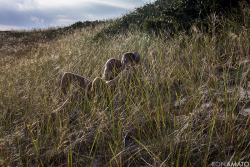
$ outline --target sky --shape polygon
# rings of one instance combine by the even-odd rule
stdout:
[[[121,16],[131,11],[135,8],[154,1],[155,0],[0,0],[0,31],[11,30],[18,30],[41,29],[62,26],[67,26],[72,24],[78,21],[87,21],[100,20],[113,19]]]

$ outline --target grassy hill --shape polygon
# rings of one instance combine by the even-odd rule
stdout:
[[[150,29],[142,28],[146,24],[157,25],[160,19],[164,25],[168,14],[160,15],[173,6],[169,6],[171,1],[158,1],[137,9],[133,12],[119,19],[107,22],[79,23],[61,29],[41,30],[22,32],[1,32],[0,57],[0,166],[7,166],[210,166],[217,162],[249,162],[250,156],[250,111],[249,35],[249,7],[246,2],[231,16],[227,13],[210,13],[201,20],[206,20],[201,24],[195,22],[184,28],[181,22],[173,23],[181,26],[173,31],[163,26]],[[86,77],[91,80],[101,76],[105,62],[112,57],[121,58],[123,53],[134,50],[141,54],[141,63],[135,69],[136,75],[128,79],[122,77],[114,92],[106,92],[97,94],[90,100],[86,99],[84,95],[77,100],[72,100],[71,95],[77,87],[72,86],[69,95],[62,99],[59,87],[61,78],[64,72],[72,72]],[[67,108],[58,114],[54,121],[51,117],[51,112],[61,105],[67,99],[71,100]],[[129,20],[136,17],[141,14],[140,19]]]

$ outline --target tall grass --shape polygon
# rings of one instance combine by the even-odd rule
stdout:
[[[250,159],[250,139],[249,116],[243,116],[239,113],[248,109],[243,107],[249,105],[249,26],[247,21],[243,25],[234,20],[211,17],[211,31],[205,32],[200,27],[193,27],[189,33],[180,32],[171,37],[165,32],[159,35],[147,34],[134,29],[122,34],[107,37],[102,40],[93,40],[94,35],[102,30],[103,25],[99,25],[94,28],[86,28],[76,31],[30,51],[23,55],[17,55],[6,61],[0,68],[1,73],[0,84],[0,165],[5,166],[148,166],[208,166],[213,162],[246,161]],[[136,75],[121,78],[115,90],[103,92],[96,94],[89,101],[84,95],[78,100],[72,100],[66,108],[53,121],[50,115],[52,111],[62,104],[59,87],[60,79],[64,72],[73,72],[91,79],[101,76],[105,62],[112,57],[121,58],[123,53],[137,50],[141,55],[141,64],[135,68]],[[245,15],[245,21],[249,19],[249,15]],[[71,99],[70,95],[63,100]],[[74,92],[75,86],[70,91]]]

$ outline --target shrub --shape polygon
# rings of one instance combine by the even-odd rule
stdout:
[[[217,1],[213,0],[177,0],[175,1],[171,1],[173,2],[167,4],[163,7],[161,9],[162,15],[158,18],[145,20],[143,26],[144,30],[148,31],[149,30],[159,31],[159,29],[173,28],[177,28],[177,30],[188,30],[193,24],[198,23],[205,24],[207,21],[207,16],[208,16],[212,13],[222,14],[226,16],[228,12],[233,10],[231,9],[235,9],[239,8],[239,3],[243,0],[221,0]],[[174,24],[174,26],[171,25]]]

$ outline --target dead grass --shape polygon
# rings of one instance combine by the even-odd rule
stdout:
[[[211,24],[211,32],[213,29],[212,25],[220,24],[224,26],[212,35],[194,27],[190,34],[182,33],[177,34],[173,37],[169,37],[167,33],[163,33],[159,36],[151,35],[135,30],[131,30],[125,34],[121,34],[109,37],[105,40],[96,41],[91,38],[102,29],[102,24],[96,27],[83,29],[49,42],[38,42],[35,48],[31,49],[24,53],[13,56],[11,52],[4,52],[4,56],[0,69],[1,76],[0,81],[0,165],[5,166],[148,166],[209,166],[213,162],[231,162],[246,161],[250,160],[249,97],[249,39],[248,22],[244,25],[238,25],[227,20],[218,20],[215,24]],[[142,56],[142,63],[136,67],[137,75],[127,80],[121,80],[114,92],[96,95],[93,100],[72,101],[67,109],[60,113],[55,121],[51,120],[50,113],[61,104],[59,86],[61,75],[66,71],[76,73],[92,80],[96,77],[101,77],[104,64],[111,57],[121,58],[122,54],[128,51],[138,51]],[[4,48],[10,48],[10,44],[5,44]],[[17,47],[23,47],[18,43]]]

